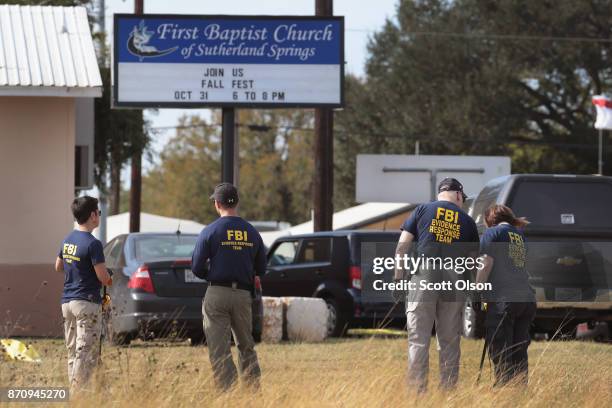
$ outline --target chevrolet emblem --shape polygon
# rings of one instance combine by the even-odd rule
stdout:
[[[559,258],[556,260],[556,264],[565,266],[569,267],[577,265],[582,263],[582,259],[575,258],[570,256],[566,256]]]

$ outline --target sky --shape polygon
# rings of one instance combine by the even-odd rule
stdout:
[[[334,0],[334,15],[345,17],[345,72],[363,77],[367,51],[366,47],[369,39],[375,31],[380,30],[387,18],[394,18],[397,0]],[[187,0],[144,0],[144,12],[162,14],[213,14],[258,15],[314,15],[315,0]],[[145,111],[145,117],[149,120],[154,128],[176,126],[179,117],[185,114],[198,114],[209,118],[210,109],[160,109],[156,112]],[[106,30],[109,36],[109,41],[112,41],[112,22],[114,13],[132,13],[134,9],[134,0],[106,0]],[[174,129],[158,131],[153,143],[153,152],[160,152],[168,139],[174,135]],[[151,163],[143,163],[145,170]]]

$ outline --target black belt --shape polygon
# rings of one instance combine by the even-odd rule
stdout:
[[[220,286],[243,290],[252,291],[252,285],[249,285],[243,284],[239,282],[232,282],[210,281],[209,284],[211,286]]]

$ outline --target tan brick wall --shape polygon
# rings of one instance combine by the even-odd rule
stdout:
[[[0,335],[61,335],[61,316],[59,302],[64,276],[53,271],[53,264],[62,239],[73,227],[69,206],[74,194],[74,155],[75,135],[74,100],[70,98],[36,97],[0,97],[0,331]]]

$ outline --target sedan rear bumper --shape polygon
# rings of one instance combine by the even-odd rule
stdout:
[[[129,300],[122,305],[113,305],[113,325],[116,332],[134,334],[152,332],[159,334],[166,334],[178,330],[190,331],[195,330],[202,331],[202,297],[160,297],[154,294],[142,292],[131,292]]]
[[[156,336],[162,337],[174,334],[182,335],[195,332],[199,334],[203,332],[202,297],[161,297],[154,294],[142,292],[131,292],[127,301],[122,305],[113,305],[113,328],[116,333],[130,334],[134,336],[152,333]],[[254,335],[261,334],[262,308],[261,297],[254,302],[253,312],[255,313],[254,320]]]

